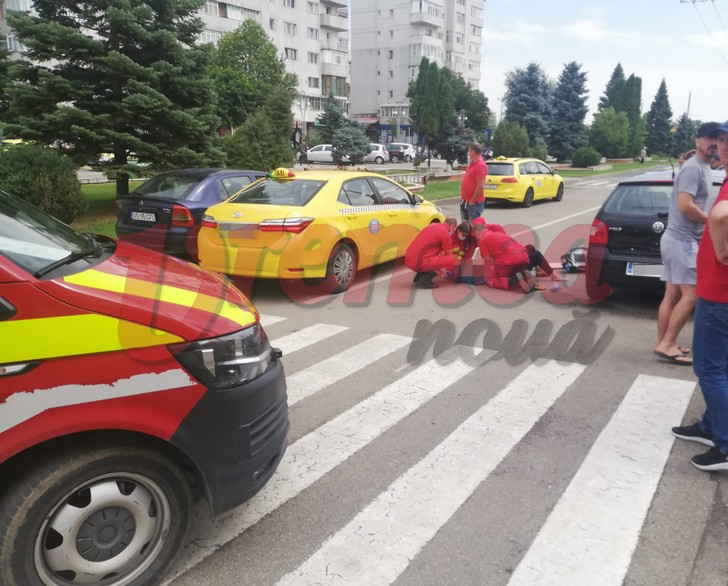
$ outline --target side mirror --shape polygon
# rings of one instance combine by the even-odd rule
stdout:
[[[419,205],[423,203],[425,201],[424,200],[421,195],[416,194],[412,194],[412,197],[414,201],[415,205]]]

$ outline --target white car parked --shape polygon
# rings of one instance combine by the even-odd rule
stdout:
[[[416,157],[417,153],[417,149],[413,145],[406,143],[390,143],[394,146],[404,148],[404,161],[408,163],[412,161]]]
[[[384,162],[389,160],[389,155],[386,148],[383,144],[375,143],[371,143],[370,148],[371,152],[365,157],[364,162],[374,162],[377,164],[383,164]]]

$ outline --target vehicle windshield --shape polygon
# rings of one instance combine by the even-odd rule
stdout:
[[[23,200],[0,189],[0,253],[31,274],[42,272],[48,266],[72,255],[84,255],[94,247],[95,243],[74,231],[70,227]]]
[[[179,200],[184,198],[202,179],[201,177],[184,174],[165,173],[156,176],[135,189],[132,194],[138,196],[157,197],[169,200]]]
[[[487,165],[489,175],[502,176],[510,176],[514,174],[513,167],[513,163],[497,163],[490,161]]]
[[[620,185],[605,204],[603,212],[612,213],[623,213],[631,215],[637,215],[650,216],[668,212],[670,199],[673,187],[671,183],[664,183],[660,184],[632,184]]]
[[[257,182],[240,192],[228,201],[228,203],[262,204],[267,205],[305,206],[316,194],[326,182],[322,180],[281,180],[269,179]]]

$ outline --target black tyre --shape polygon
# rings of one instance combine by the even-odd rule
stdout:
[[[394,163],[398,163],[399,161],[399,156],[397,155],[392,155],[391,158],[391,162]]]
[[[384,162],[384,158],[380,156],[377,156],[375,159],[375,163],[379,165],[383,164]]]
[[[564,192],[564,185],[562,182],[558,187],[556,195],[554,196],[553,201],[562,201]]]
[[[187,533],[192,502],[188,480],[172,461],[158,454],[138,448],[104,447],[71,450],[45,459],[16,477],[6,488],[0,500],[0,583],[9,586],[67,586],[75,584],[97,584],[107,586],[141,586],[156,583],[175,557]]]
[[[345,244],[340,244],[331,255],[327,269],[327,273],[326,280],[333,293],[340,293],[346,291],[352,283],[355,277],[357,268],[355,255],[351,247]]]
[[[524,198],[521,204],[522,207],[527,208],[531,206],[533,202],[534,198],[534,193],[532,188],[528,188],[524,196]]]

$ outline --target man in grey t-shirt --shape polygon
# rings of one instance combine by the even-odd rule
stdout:
[[[681,168],[676,176],[669,208],[668,225],[661,239],[661,250],[664,267],[663,279],[666,283],[666,290],[658,312],[658,331],[655,352],[663,362],[691,366],[693,360],[686,355],[690,349],[678,346],[677,337],[692,313],[695,305],[696,263],[697,251],[709,210],[704,209],[712,183],[710,162],[717,149],[718,123],[710,122],[700,126],[695,140],[696,152]]]

